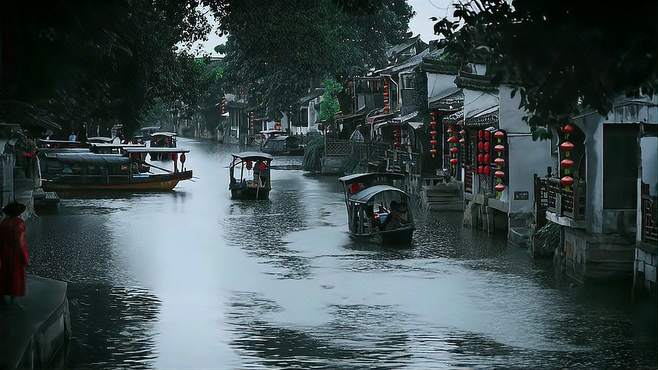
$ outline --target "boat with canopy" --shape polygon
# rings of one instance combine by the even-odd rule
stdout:
[[[45,153],[42,162],[42,184],[45,191],[94,191],[98,190],[113,191],[169,191],[175,188],[180,181],[192,179],[192,171],[185,168],[186,155],[190,150],[180,149],[156,148],[158,154],[166,155],[174,161],[173,171],[146,162],[146,155],[151,152],[154,148],[138,147],[124,147],[121,154],[71,153],[59,152]],[[180,169],[177,167],[180,160]]]
[[[229,166],[230,181],[229,188],[233,199],[256,199],[261,200],[268,199],[271,188],[270,167],[273,157],[267,153],[255,152],[242,152],[240,153],[232,154],[232,160]]]
[[[404,179],[404,175],[392,173],[362,173],[342,177],[338,179],[343,183],[346,207],[348,212],[348,222],[350,234],[355,237],[367,239],[384,244],[410,245],[415,227],[408,194],[394,185]]]
[[[150,138],[149,147],[154,148],[176,148],[176,138],[177,134],[173,132],[155,132],[150,134]],[[156,151],[151,151],[150,154],[152,160],[158,160],[163,161],[171,159]]]

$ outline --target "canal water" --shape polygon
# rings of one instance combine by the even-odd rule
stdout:
[[[68,281],[73,332],[68,369],[150,369],[315,368],[347,369],[372,367],[425,369],[462,367],[561,368],[655,367],[657,362],[656,306],[629,305],[629,287],[579,288],[555,277],[549,263],[534,264],[525,251],[461,226],[461,214],[420,215],[412,248],[400,250],[353,242],[346,233],[346,209],[335,177],[314,177],[295,170],[273,170],[271,201],[234,201],[229,198],[227,166],[233,147],[181,139],[178,145],[192,149],[187,162],[198,178],[181,184],[175,192],[128,195],[83,196],[63,199],[59,213],[42,216],[28,224],[33,273]],[[274,165],[294,164],[295,159],[276,159]]]

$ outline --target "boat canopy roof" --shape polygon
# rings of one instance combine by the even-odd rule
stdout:
[[[177,136],[177,133],[171,132],[155,132],[150,134],[151,137],[158,136],[170,137],[174,137]]]
[[[377,185],[364,189],[350,196],[349,199],[350,202],[361,203],[367,203],[373,198],[377,195],[382,193],[389,192],[394,192],[402,194],[405,196],[407,195],[405,192],[395,187],[387,185]]]
[[[83,144],[79,141],[74,141],[62,140],[42,139],[38,139],[39,142],[49,144]]]
[[[92,148],[93,147],[100,148],[124,148],[135,147],[133,148],[145,147],[145,144],[137,144],[129,143],[125,144],[119,143],[91,143]]]
[[[129,154],[132,153],[188,153],[191,151],[187,149],[175,148],[153,147],[146,147],[143,145],[136,144],[138,145],[128,146],[127,148],[124,144],[123,151]]]
[[[378,173],[361,173],[344,176],[338,179],[346,185],[348,185],[357,182],[363,182],[379,178],[382,178],[390,180],[400,180],[404,179],[404,175],[396,173],[389,173],[382,172]]]
[[[111,143],[114,139],[115,138],[107,137],[103,137],[97,136],[99,137],[91,137],[87,138],[87,142],[90,143]]]
[[[272,156],[266,153],[260,152],[242,152],[238,153],[231,154],[234,158],[238,158],[242,160],[264,160],[269,161],[274,160]]]
[[[130,163],[130,159],[118,154],[105,154],[83,153],[56,153],[48,158],[53,158],[63,163],[95,164],[98,165],[122,165]]]
[[[146,127],[141,127],[140,130],[142,131],[159,130],[162,128],[159,126],[148,126]]]
[[[264,130],[259,132],[262,134],[273,134],[280,133],[284,133],[286,132],[282,130],[278,130],[272,129],[274,130]]]

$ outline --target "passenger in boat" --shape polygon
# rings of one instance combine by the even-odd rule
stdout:
[[[406,202],[402,202],[400,206],[400,213],[399,211],[400,217],[400,221],[402,224],[406,224],[409,223],[409,214],[408,205]]]
[[[260,177],[261,185],[264,186],[267,182],[267,168],[268,168],[267,164],[263,161],[259,161],[256,167],[258,168],[258,172]]]
[[[71,132],[68,138],[68,141],[73,142],[75,142],[77,140],[77,136],[74,131],[71,131]]]
[[[15,296],[25,296],[26,277],[26,273],[25,269],[29,262],[29,257],[28,248],[25,235],[25,223],[19,216],[24,212],[26,208],[23,204],[16,202],[11,202],[5,206],[1,211],[7,216],[0,224],[0,295],[4,304],[4,295],[8,295],[12,304]]]
[[[390,204],[390,211],[382,227],[386,230],[394,230],[400,228],[401,224],[400,205],[397,201],[392,201]]]

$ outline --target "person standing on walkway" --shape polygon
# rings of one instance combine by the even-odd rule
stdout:
[[[7,295],[10,299],[10,303],[13,303],[15,297],[20,297],[25,295],[26,280],[26,268],[29,262],[29,256],[25,233],[25,222],[19,217],[26,209],[25,205],[17,202],[11,202],[5,206],[2,210],[6,217],[0,223],[0,294],[4,302],[4,296]]]

